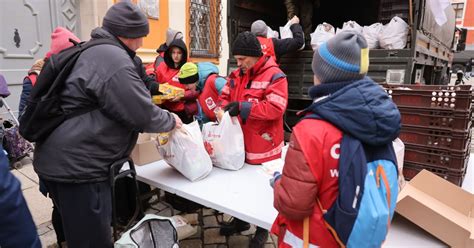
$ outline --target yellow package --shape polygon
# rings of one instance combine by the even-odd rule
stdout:
[[[157,138],[156,136],[156,140],[160,145],[164,145],[168,143],[169,137],[169,132],[164,132],[166,133],[158,133]]]
[[[164,95],[154,95],[156,96],[152,96],[152,100],[154,104],[159,104],[157,105],[163,104],[166,100],[171,99],[168,96]]]
[[[168,83],[164,83],[159,85],[159,91],[168,98],[162,98],[165,99],[171,99],[177,97],[184,97],[185,90],[181,88],[174,86],[173,86]]]

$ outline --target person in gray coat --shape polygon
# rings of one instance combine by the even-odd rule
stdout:
[[[65,111],[71,111],[92,107],[96,108],[89,112],[66,120],[59,126],[43,141],[36,144],[33,166],[35,170],[43,181],[61,216],[68,248],[83,247],[112,247],[111,230],[111,190],[108,179],[110,165],[121,158],[128,157],[136,142],[138,133],[143,132],[157,133],[170,131],[181,126],[181,121],[177,116],[159,108],[153,104],[145,84],[137,73],[137,68],[134,62],[135,52],[143,43],[143,38],[150,32],[147,17],[133,4],[127,1],[114,4],[107,12],[103,20],[103,26],[92,31],[91,39],[109,39],[115,41],[117,45],[107,44],[98,45],[84,51],[79,57],[70,74],[60,95]]]

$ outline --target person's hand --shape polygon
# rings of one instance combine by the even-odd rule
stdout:
[[[181,100],[181,97],[177,96],[169,100],[172,102],[177,102]]]
[[[274,187],[274,186],[277,180],[279,180],[281,177],[281,173],[277,171],[275,172],[274,173],[273,179],[272,177],[270,180],[270,185],[273,189]]]
[[[239,102],[232,102],[228,104],[224,107],[225,112],[226,111],[230,113],[228,114],[231,116],[238,116],[240,112],[240,106]]]
[[[300,22],[299,18],[295,15],[294,17],[293,15],[293,17],[290,21],[291,24],[299,24]]]
[[[218,107],[214,109],[214,112],[216,116],[217,121],[220,122],[221,122],[221,120],[224,114],[224,110],[222,108]]]
[[[180,128],[181,128],[183,124],[180,118],[180,117],[173,113],[171,113],[175,119],[175,128],[179,129]]]

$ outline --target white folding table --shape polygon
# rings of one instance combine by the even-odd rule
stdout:
[[[268,183],[271,176],[266,174],[260,166],[246,165],[239,171],[226,171],[215,167],[207,178],[196,182],[191,182],[161,160],[156,162],[141,166],[136,166],[137,175],[137,179],[153,186],[195,202],[210,208],[217,210],[269,230],[278,212],[273,208],[273,190]],[[446,245],[431,235],[402,217],[397,215],[393,221],[386,241],[383,247],[447,247]]]

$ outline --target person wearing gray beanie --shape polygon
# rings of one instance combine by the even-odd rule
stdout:
[[[102,27],[111,33],[116,36],[126,38],[136,38],[145,37],[149,32],[149,25],[148,20],[144,13],[134,4],[129,1],[122,1],[113,5],[107,12],[103,19]]]
[[[276,62],[283,55],[288,53],[295,52],[304,48],[304,36],[302,28],[299,22],[299,18],[295,16],[290,20],[290,30],[292,33],[293,37],[284,39],[272,38],[267,37],[268,27],[263,20],[258,20],[253,22],[251,26],[251,33],[257,36],[257,38],[262,48],[262,51],[265,56],[271,56]]]
[[[261,20],[256,20],[258,21],[254,21],[251,26],[251,32],[257,36],[267,37],[267,33],[268,29],[266,24],[265,22]]]
[[[314,54],[312,64],[312,69],[315,76],[320,83],[325,83],[351,81],[361,79],[366,75],[369,63],[369,51],[367,43],[364,37],[359,33],[352,31],[345,31],[338,34],[326,42],[320,45]]]
[[[58,124],[49,136],[35,145],[33,166],[60,216],[67,245],[71,248],[94,247],[113,248],[111,227],[112,219],[112,186],[109,181],[111,166],[124,158],[128,158],[131,152],[131,145],[135,144],[140,131],[157,133],[168,132],[181,125],[182,121],[179,117],[154,105],[147,89],[151,82],[144,76],[141,60],[136,56],[136,50],[143,44],[143,38],[149,31],[147,17],[134,5],[128,1],[117,3],[110,8],[104,17],[103,26],[95,28],[91,33],[91,41],[100,43],[82,51],[67,74],[67,79],[59,98],[68,100],[61,102],[60,107],[68,110],[75,115]]]

